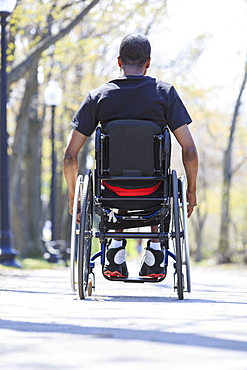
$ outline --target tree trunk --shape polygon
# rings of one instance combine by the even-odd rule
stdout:
[[[28,149],[28,140],[31,140],[30,133],[32,130],[30,123],[31,122],[30,118],[36,108],[32,108],[32,105],[38,103],[35,103],[37,91],[36,74],[37,76],[37,60],[29,71],[29,75],[27,79],[25,92],[20,110],[20,113],[17,119],[15,139],[12,150],[10,173],[11,182],[10,185],[10,192],[11,196],[10,200],[12,220],[12,224],[13,228],[15,245],[16,249],[20,251],[21,257],[27,257],[32,244],[28,230],[29,226],[26,217],[26,212],[22,197],[24,197],[25,192],[23,186],[26,180],[26,169],[28,165],[26,165],[24,159]],[[34,203],[33,208],[38,207]],[[31,182],[28,186],[29,188],[32,184]],[[34,165],[38,167],[36,162]]]
[[[29,135],[27,145],[27,149],[23,164],[25,169],[23,172],[23,176],[24,182],[22,186],[23,196],[23,201],[25,213],[25,219],[27,224],[28,248],[26,256],[33,257],[41,257],[43,254],[42,242],[40,238],[42,231],[42,226],[40,222],[41,212],[41,199],[40,195],[41,189],[41,143],[42,145],[41,129],[42,123],[38,121],[36,105],[35,107],[31,107],[29,121]]]

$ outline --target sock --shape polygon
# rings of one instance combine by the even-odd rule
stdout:
[[[150,248],[154,249],[155,250],[161,250],[161,247],[160,242],[150,242]]]
[[[110,249],[113,248],[118,248],[122,246],[123,242],[122,240],[118,241],[119,240],[112,239],[110,244],[108,248]]]

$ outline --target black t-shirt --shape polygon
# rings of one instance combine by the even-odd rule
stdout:
[[[108,122],[120,119],[133,119],[148,120],[154,122],[163,128],[166,124],[173,131],[183,125],[191,123],[191,119],[184,105],[175,89],[172,85],[150,77],[149,76],[125,76],[112,80],[89,92],[73,119],[71,123],[71,126],[86,136],[90,136],[100,122],[103,129]]]

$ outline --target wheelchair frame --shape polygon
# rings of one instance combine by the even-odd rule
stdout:
[[[184,292],[191,293],[190,260],[190,254],[188,236],[187,207],[185,177],[177,178],[177,174],[175,170],[170,170],[168,159],[167,166],[167,178],[165,182],[167,188],[167,180],[170,184],[168,193],[165,198],[159,199],[165,203],[165,209],[169,209],[171,215],[169,232],[165,232],[161,222],[158,233],[136,232],[131,232],[125,231],[121,233],[109,231],[102,221],[105,217],[112,218],[115,222],[117,218],[126,217],[116,213],[110,208],[99,206],[100,183],[102,179],[109,178],[105,176],[100,159],[100,152],[103,156],[101,143],[103,138],[100,128],[96,132],[96,158],[95,185],[93,182],[93,174],[91,170],[87,170],[85,176],[79,175],[76,183],[73,210],[71,230],[71,241],[70,274],[72,291],[76,291],[76,284],[78,284],[79,299],[84,299],[92,294],[92,290],[95,289],[95,276],[93,271],[96,259],[100,257],[100,261],[103,271],[107,241],[110,238],[133,238],[144,239],[157,238],[161,243],[168,240],[172,241],[173,251],[170,250],[170,246],[163,247],[165,265],[168,266],[168,261],[172,258],[174,269],[174,289],[177,293],[178,299],[180,300],[184,299]],[[165,278],[157,279],[144,277],[110,278],[103,275],[107,280],[116,281],[122,281],[128,283],[160,282]],[[165,151],[169,150],[168,158],[170,154],[170,135],[167,127],[164,133],[163,144]],[[99,238],[101,249],[91,256],[91,248],[92,238]],[[98,229],[93,229],[93,215],[94,211],[101,216],[101,221]],[[80,220],[80,224],[77,223],[77,212],[79,200],[81,203]],[[134,221],[136,216],[131,215],[127,217],[131,223],[131,216]],[[145,217],[155,218],[155,214],[150,215]],[[76,264],[77,266],[77,282],[75,277],[76,273]],[[125,197],[122,200],[123,202],[129,199]],[[93,185],[95,189],[95,196],[93,193]],[[164,218],[161,211],[159,216]],[[111,177],[113,180],[118,178]],[[130,179],[125,176],[124,179]],[[136,198],[131,197],[132,200]]]

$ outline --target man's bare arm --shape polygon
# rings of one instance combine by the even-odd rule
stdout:
[[[187,125],[183,125],[174,131],[173,133],[182,148],[182,159],[186,174],[187,180],[187,190],[188,212],[188,217],[190,217],[192,213],[194,208],[197,204],[196,195],[196,185],[198,169],[198,157],[196,147],[188,127]]]
[[[87,137],[76,130],[74,130],[72,134],[69,142],[66,148],[63,161],[63,166],[65,178],[68,186],[69,205],[70,215],[73,211],[73,203],[76,180],[78,175],[78,162],[77,157],[80,150],[86,141]]]

